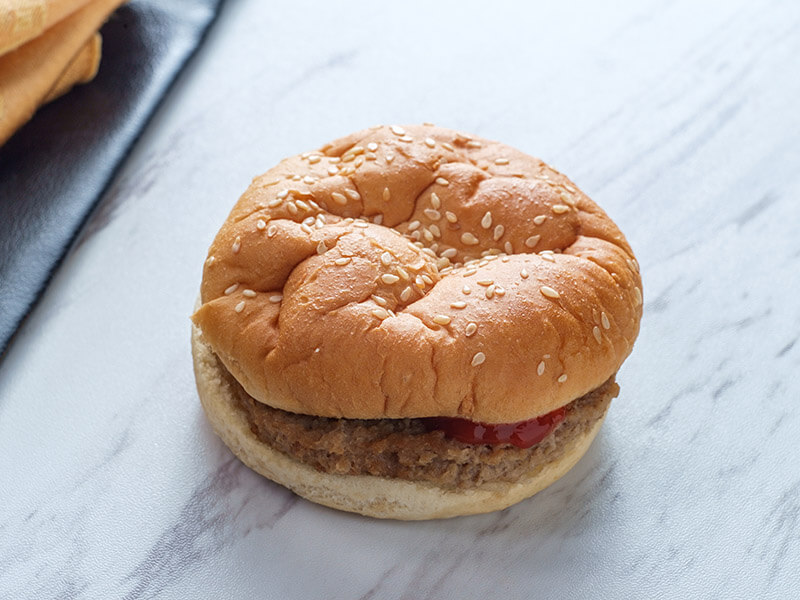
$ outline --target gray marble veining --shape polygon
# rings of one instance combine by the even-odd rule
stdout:
[[[800,597],[800,235],[800,76],[800,6],[792,2],[620,2],[613,8],[582,1],[527,6],[517,3],[281,4],[229,1],[215,29],[148,129],[42,302],[26,323],[0,367],[0,598],[572,598]],[[644,278],[645,316],[635,351],[618,375],[622,390],[601,433],[585,458],[562,480],[534,498],[500,513],[426,523],[381,522],[313,506],[244,468],[211,433],[197,401],[189,352],[189,321],[207,245],[248,181],[282,158],[373,123],[431,121],[504,141],[541,157],[569,175],[618,222],[637,252]]]

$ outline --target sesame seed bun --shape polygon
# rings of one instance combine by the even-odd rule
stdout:
[[[495,511],[505,508],[537,493],[564,475],[585,453],[602,425],[602,419],[571,440],[560,456],[514,483],[496,482],[469,489],[447,489],[434,484],[366,475],[340,475],[321,472],[274,449],[257,438],[251,430],[244,412],[237,405],[234,392],[224,371],[210,346],[205,342],[199,329],[193,326],[192,347],[197,385],[201,401],[212,427],[222,440],[246,465],[262,475],[292,490],[302,497],[325,506],[373,517],[409,520],[444,518]]]
[[[312,152],[289,158],[255,180],[237,203],[210,248],[203,275],[200,307],[191,318],[211,350],[254,399],[279,409],[318,416],[358,419],[445,416],[491,423],[517,422],[545,414],[598,387],[619,369],[637,337],[642,307],[641,281],[634,256],[622,233],[603,211],[564,176],[541,161],[504,145],[433,126],[371,128],[336,141]],[[244,460],[258,470],[265,469],[237,436],[217,426],[226,442],[238,444]],[[302,473],[311,487],[311,473],[286,467],[278,480]]]

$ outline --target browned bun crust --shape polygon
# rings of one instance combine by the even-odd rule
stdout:
[[[620,368],[637,336],[642,304],[641,283],[634,255],[615,223],[568,179],[542,162],[507,146],[432,126],[377,127],[348,136],[313,152],[289,158],[255,180],[239,200],[211,246],[203,275],[200,307],[192,317],[208,344],[252,397],[282,410],[322,416],[366,419],[457,415],[484,422],[514,422],[547,413],[599,386]]]
[[[329,507],[374,517],[407,520],[443,518],[501,510],[531,496],[550,485],[572,468],[589,448],[603,421],[602,417],[593,426],[572,439],[559,458],[544,464],[516,482],[495,482],[468,489],[450,489],[431,483],[365,475],[340,475],[319,471],[282,453],[259,440],[250,428],[245,413],[238,406],[234,391],[213,352],[203,340],[199,330],[193,326],[192,343],[194,366],[199,396],[212,427],[222,440],[246,465],[262,475],[290,489],[304,498]]]

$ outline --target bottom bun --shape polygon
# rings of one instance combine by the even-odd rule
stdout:
[[[260,474],[290,489],[300,496],[319,504],[372,517],[406,520],[424,520],[490,512],[503,509],[535,494],[553,483],[569,471],[587,451],[603,423],[603,417],[580,435],[574,438],[559,458],[543,465],[515,483],[495,482],[468,489],[447,489],[434,484],[366,475],[341,475],[322,472],[291,458],[260,441],[251,430],[245,412],[240,408],[224,368],[211,349],[203,340],[199,329],[193,325],[192,346],[197,386],[202,405],[215,432],[243,463]]]

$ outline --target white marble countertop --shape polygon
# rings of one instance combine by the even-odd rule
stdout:
[[[800,6],[795,2],[625,0],[611,9],[592,2],[524,3],[273,3],[230,0],[209,39],[147,130],[77,246],[0,365],[0,598],[734,598],[800,598],[800,201]],[[198,404],[189,351],[189,321],[207,245],[248,181],[285,156],[312,149],[335,137],[372,124],[428,121],[501,140],[542,158],[570,176],[616,220],[637,252],[644,278],[645,316],[636,349],[620,373],[621,392],[597,441],[571,473],[539,495],[501,513],[422,523],[382,522],[309,504],[244,468],[213,435]]]

